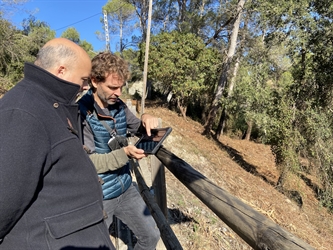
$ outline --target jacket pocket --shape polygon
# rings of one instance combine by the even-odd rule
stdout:
[[[103,214],[101,206],[99,200],[85,206],[68,212],[45,218],[44,219],[47,228],[52,238],[58,239],[73,233],[89,226],[97,223],[103,220]]]

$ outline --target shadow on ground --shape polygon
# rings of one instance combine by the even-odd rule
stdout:
[[[215,138],[215,142],[216,142],[220,149],[222,149],[227,152],[232,160],[234,161],[246,171],[250,173],[255,176],[260,178],[270,185],[274,187],[278,191],[286,196],[290,199],[294,201],[300,207],[302,207],[303,203],[302,198],[299,192],[294,190],[287,190],[282,187],[277,185],[277,183],[267,179],[267,177],[258,172],[256,166],[253,165],[244,160],[243,156],[236,150],[233,148],[222,143],[218,140]],[[316,197],[318,198],[318,187],[317,187],[308,179],[306,179],[306,177],[301,175],[301,177],[309,187],[311,187],[314,192],[316,193]]]

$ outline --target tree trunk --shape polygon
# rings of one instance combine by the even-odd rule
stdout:
[[[149,0],[148,15],[148,20],[146,36],[146,40],[145,57],[144,63],[143,82],[143,87],[141,108],[141,112],[143,115],[144,111],[145,102],[146,94],[146,87],[147,81],[148,67],[149,49],[150,40],[150,36],[151,30],[150,32],[151,27],[151,23],[152,7],[152,0]]]
[[[226,116],[226,108],[224,107],[222,111],[222,113],[220,117],[220,120],[218,126],[216,130],[216,138],[218,141],[220,137],[223,133],[223,130],[225,126]]]
[[[216,139],[218,139],[219,141],[220,136],[224,134],[223,133],[225,127],[227,116],[227,110],[225,106],[222,111],[222,112],[218,126],[216,130]],[[235,86],[235,81],[239,67],[239,57],[237,57],[235,66],[234,67],[233,74],[230,85],[229,86],[228,94],[227,98],[229,99],[231,96],[233,92],[234,84]]]
[[[207,93],[206,92],[203,96],[203,98],[201,98],[200,105],[202,107],[201,118],[202,124],[205,124],[207,120],[207,117],[209,110],[210,107],[206,104],[209,103],[210,103],[211,97],[211,95]]]
[[[177,106],[179,109],[184,119],[187,120],[186,111],[187,111],[187,107],[182,104],[179,98],[177,98]]]
[[[248,126],[245,137],[244,139],[248,141],[250,140],[251,133],[252,131],[253,123],[254,122],[251,121],[247,122],[247,124]]]
[[[179,11],[178,22],[178,27],[181,32],[182,30],[182,24],[185,20],[186,14],[186,0],[177,0],[178,4]]]
[[[149,1],[147,0],[138,1],[134,0],[128,0],[128,2],[132,4],[135,8],[135,10],[136,14],[139,19],[140,28],[142,37],[141,36],[141,41],[144,42],[146,41],[147,32],[146,34],[147,28],[147,24],[149,8]]]
[[[229,86],[228,97],[229,98],[230,98],[233,92],[234,87],[236,83],[236,79],[239,68],[240,62],[239,63],[240,59],[240,54],[236,59],[236,61],[233,72],[231,81]]]
[[[245,0],[239,0],[237,8],[237,14],[236,19],[233,25],[232,34],[230,40],[229,47],[226,60],[225,60],[220,78],[218,84],[215,96],[211,105],[210,111],[209,112],[207,121],[204,126],[205,127],[204,132],[205,135],[210,136],[210,132],[212,128],[214,121],[217,112],[221,106],[220,104],[220,100],[222,97],[224,90],[225,87],[227,83],[229,69],[236,49],[237,40],[240,23],[241,20],[242,10],[245,3]]]

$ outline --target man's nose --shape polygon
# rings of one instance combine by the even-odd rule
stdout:
[[[118,88],[115,92],[114,94],[118,96],[121,96],[122,93],[121,88]]]
[[[84,91],[89,90],[90,87],[88,81],[84,81],[82,86],[82,90]]]
[[[85,91],[89,90],[90,88],[89,84],[85,84],[82,86],[82,90]]]

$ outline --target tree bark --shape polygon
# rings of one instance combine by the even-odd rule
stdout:
[[[227,84],[228,75],[230,66],[234,55],[235,54],[238,34],[241,18],[242,12],[245,2],[245,0],[239,0],[237,8],[237,13],[236,19],[233,25],[232,34],[230,40],[229,47],[227,55],[218,84],[215,96],[212,103],[206,124],[203,126],[205,127],[204,132],[205,135],[210,136],[210,132],[212,128],[214,121],[217,112],[221,106],[220,101],[223,95],[224,89]]]
[[[226,109],[227,108],[223,107],[222,114],[221,114],[218,126],[216,130],[216,138],[218,141],[220,137],[223,133],[223,130],[225,126],[226,116]]]
[[[219,124],[216,130],[216,139],[219,139],[222,134],[223,136],[223,132],[225,127],[227,116],[227,110],[225,106],[222,111],[221,117],[219,123]],[[229,87],[227,99],[229,99],[231,96],[233,92],[233,89],[235,85],[235,81],[239,67],[239,58],[238,56],[234,67],[233,74]]]
[[[179,12],[178,23],[178,27],[181,32],[182,29],[181,24],[185,21],[186,13],[186,0],[177,0],[178,4]]]
[[[178,108],[180,111],[184,119],[187,120],[186,111],[187,111],[187,107],[183,105],[182,104],[179,98],[177,98],[177,104]]]
[[[147,24],[149,8],[149,0],[142,0],[138,1],[134,0],[128,0],[126,1],[134,5],[136,10],[136,15],[137,15],[140,21],[140,26],[142,38],[141,40],[142,42],[146,41],[147,32],[146,34],[147,28]]]
[[[246,132],[245,139],[245,140],[249,141],[250,139],[251,134],[253,125],[253,123],[254,122],[251,121],[247,122],[248,127]]]

